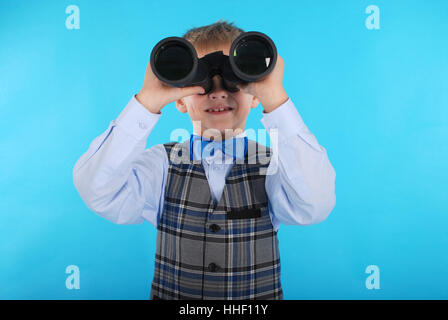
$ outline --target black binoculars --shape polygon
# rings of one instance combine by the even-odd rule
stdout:
[[[168,85],[176,87],[197,86],[202,86],[207,94],[214,89],[212,78],[216,75],[220,75],[222,87],[231,92],[238,92],[237,84],[245,84],[261,80],[271,73],[275,66],[277,58],[277,50],[272,40],[266,35],[260,32],[252,31],[242,33],[232,42],[228,56],[221,51],[212,52],[198,59],[197,53],[194,47],[188,40],[178,37],[169,37],[157,42],[151,53],[150,64],[153,72],[159,80]]]

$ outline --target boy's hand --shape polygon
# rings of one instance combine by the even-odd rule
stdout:
[[[204,89],[199,86],[179,88],[170,86],[163,83],[156,77],[151,68],[150,62],[149,62],[146,69],[144,83],[139,93],[137,94],[136,99],[148,110],[153,113],[160,113],[160,111],[165,105],[189,95],[199,94],[204,93]]]
[[[258,98],[264,109],[266,113],[270,112],[278,107],[284,103],[288,100],[288,96],[285,91],[282,83],[284,70],[284,62],[283,58],[278,54],[276,64],[273,71],[265,78],[263,80],[246,84],[238,84],[237,87],[241,90]]]

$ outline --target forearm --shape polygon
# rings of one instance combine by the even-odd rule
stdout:
[[[334,207],[335,203],[335,172],[330,162],[326,151],[309,131],[290,100],[272,113],[264,115],[263,123],[268,131],[277,130],[278,141],[274,143],[274,150],[278,161],[271,159],[269,170],[274,173],[266,177],[266,187],[277,219],[284,224],[295,224],[304,225],[317,223],[325,219]]]
[[[144,165],[137,161],[144,153],[146,145],[146,140],[156,120],[152,122],[140,117],[142,109],[135,109],[135,105],[128,105],[116,120],[111,121],[108,129],[91,143],[88,150],[79,158],[73,169],[73,176],[74,184],[84,202],[91,210],[116,223],[131,223],[142,222],[138,215],[141,211],[146,198],[147,189],[140,186],[140,175],[146,174]],[[154,180],[163,174],[159,171],[154,172],[153,176]],[[158,164],[153,164],[155,169]],[[126,212],[122,213],[123,208]]]
[[[87,151],[78,159],[73,169],[74,183],[84,200],[94,196],[99,197],[99,190],[107,185],[104,189],[112,189],[111,181],[115,179],[114,183],[120,183],[118,180],[125,177],[129,168],[129,163],[145,150],[146,141],[136,141],[113,122],[112,122],[107,131],[94,140]]]
[[[279,144],[278,150],[279,162],[279,173],[283,188],[289,199],[295,199],[289,206],[289,216],[291,224],[299,224],[304,225],[317,223],[325,220],[332,210],[335,204],[335,172],[328,158],[326,150],[321,146],[322,151],[318,151],[312,147],[299,136],[290,139],[288,144]]]

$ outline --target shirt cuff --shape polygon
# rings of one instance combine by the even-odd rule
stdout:
[[[287,101],[269,113],[265,113],[263,109],[262,113],[262,117],[261,121],[268,133],[270,129],[277,129],[279,141],[283,141],[294,135],[298,134],[302,131],[307,132],[308,130],[299,113],[290,98]]]
[[[159,119],[162,114],[161,112],[157,113],[157,114],[150,111],[143,106],[136,98],[134,94],[126,106],[119,115],[116,120],[116,124],[124,131],[135,138],[137,140],[141,140],[148,137],[149,134]]]
[[[319,144],[315,138],[310,132],[304,122],[298,111],[290,98],[285,103],[268,113],[262,112],[262,117],[261,121],[267,131],[271,136],[270,129],[277,130],[278,135],[277,136],[279,144],[288,143],[292,139],[298,136],[315,149],[319,151],[322,151]]]

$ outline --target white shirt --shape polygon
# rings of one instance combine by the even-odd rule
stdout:
[[[93,140],[88,149],[78,160],[73,169],[73,177],[75,186],[87,207],[101,216],[115,223],[122,224],[141,223],[146,220],[156,227],[163,211],[164,197],[168,166],[168,158],[163,144],[158,144],[146,149],[147,139],[163,112],[156,114],[149,111],[137,101],[134,95],[116,119],[111,121],[107,130]],[[266,175],[265,185],[270,215],[275,230],[278,230],[280,224],[291,225],[309,225],[324,221],[336,204],[335,187],[335,172],[329,161],[326,151],[309,131],[291,100],[291,99],[269,113],[262,112],[262,123],[268,133],[275,127],[278,131],[278,160],[276,173]],[[221,198],[226,178],[232,165],[215,161],[223,155],[218,148],[213,157],[203,157],[202,162],[214,201]]]

